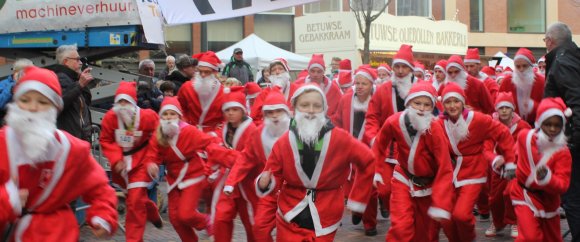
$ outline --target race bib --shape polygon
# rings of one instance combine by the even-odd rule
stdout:
[[[116,130],[115,131],[116,141],[119,146],[123,148],[131,148],[134,146],[135,142],[138,138],[142,136],[142,131],[129,131],[122,129],[118,129]]]

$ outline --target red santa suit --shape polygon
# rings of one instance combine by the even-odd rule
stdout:
[[[570,181],[572,157],[564,139],[564,128],[554,140],[560,140],[559,144],[543,147],[539,145],[542,132],[539,128],[520,132],[517,145],[517,150],[519,154],[516,175],[516,179],[512,180],[511,198],[518,218],[518,237],[515,241],[562,241],[560,226],[560,221],[558,209],[560,205],[560,195],[567,191]],[[567,109],[561,98],[545,98],[538,106],[536,123],[538,127],[547,119],[554,116],[558,116],[562,118],[565,127],[566,118],[572,114],[570,109]],[[540,168],[547,168],[547,175],[542,179],[538,179],[536,170]]]
[[[327,123],[316,145],[309,148],[297,137],[295,124],[275,143],[264,170],[271,171],[276,179],[271,180],[269,187],[264,191],[258,189],[264,194],[268,194],[276,189],[276,184],[281,184],[278,202],[277,225],[277,241],[332,241],[337,230],[340,226],[344,207],[342,187],[349,175],[351,163],[356,168],[358,173],[354,182],[357,191],[351,193],[346,205],[351,211],[363,213],[371,193],[373,171],[375,167],[371,166],[374,157],[368,147],[355,139],[344,130],[332,127],[331,123]],[[324,98],[322,90],[314,85],[304,85],[298,89],[293,97],[293,101],[307,90],[314,90],[320,93]],[[304,148],[320,152],[318,156],[302,156]],[[307,164],[305,160],[318,158],[310,171],[304,168]],[[310,221],[313,229],[308,229],[300,226]],[[326,100],[322,100],[324,104],[323,113],[327,108]],[[349,147],[348,151],[340,147]],[[257,179],[258,183],[263,173]]]
[[[134,112],[132,128],[128,128],[120,116],[111,109],[105,115],[102,121],[102,127],[100,141],[103,154],[109,161],[112,167],[115,168],[118,162],[123,161],[126,166],[126,172],[120,174],[115,171],[112,174],[113,182],[127,190],[126,239],[128,241],[143,241],[143,236],[147,219],[158,222],[160,222],[160,220],[155,203],[147,198],[147,188],[150,184],[153,181],[147,171],[144,161],[150,136],[153,136],[159,122],[159,117],[153,110],[147,109],[141,109],[134,104],[136,99],[136,88],[135,83],[122,81],[115,96],[115,103],[121,100],[127,100],[133,105],[135,112]]]
[[[429,128],[412,136],[404,119],[408,111],[404,110],[389,117],[381,129],[373,148],[376,158],[376,163],[379,164],[383,162],[384,153],[390,140],[397,142],[399,164],[395,168],[392,181],[384,181],[390,184],[392,190],[390,203],[391,209],[391,224],[387,236],[387,241],[438,241],[439,227],[436,221],[431,218],[450,219],[452,208],[451,194],[453,189],[452,184],[452,169],[449,160],[449,154],[443,130],[435,121],[431,121]],[[435,89],[428,83],[418,83],[413,85],[407,101],[419,96],[429,96],[434,103],[436,94]]]
[[[252,193],[258,195],[259,193],[253,185],[254,180],[264,168],[265,164],[274,144],[279,138],[272,135],[263,124],[253,134],[249,139],[250,140],[243,151],[238,161],[232,167],[225,183],[225,188],[229,187],[234,188],[238,186],[243,186],[245,190],[246,194]],[[276,191],[260,198],[254,206],[254,216],[253,233],[256,241],[261,242],[269,242],[273,241],[271,234],[275,227],[277,203],[278,195]],[[284,109],[289,116],[289,109],[286,105],[286,98],[280,93],[271,93],[265,100],[262,110],[271,110]],[[245,185],[249,183],[251,187]]]
[[[455,188],[453,200],[455,205],[452,214],[452,220],[443,222],[442,225],[445,233],[450,241],[471,241],[475,239],[475,221],[472,210],[481,190],[483,185],[487,182],[488,163],[483,155],[484,140],[491,139],[497,144],[497,150],[503,157],[507,166],[512,166],[515,159],[513,148],[514,144],[509,131],[505,125],[493,120],[490,116],[477,112],[464,109],[459,118],[462,119],[453,123],[448,116],[442,116],[438,121],[445,130],[445,134],[449,141],[449,148],[454,165],[453,178],[453,183]],[[455,97],[465,104],[465,95],[460,86],[454,83],[448,83],[443,91],[443,103],[447,98]],[[460,126],[461,122],[465,122],[465,126]]]
[[[274,76],[271,77],[272,86],[263,89],[261,93],[256,97],[254,104],[251,109],[250,116],[254,121],[254,122],[257,127],[261,125],[263,121],[263,115],[262,108],[266,100],[272,91],[276,91],[282,93],[284,96],[288,106],[290,106],[290,95],[291,83],[289,79],[289,72],[290,70],[287,61],[283,58],[275,58],[269,65],[283,65],[285,72],[278,75],[288,75],[288,81],[284,78],[278,80],[274,80]],[[276,75],[272,73],[271,75]]]
[[[2,235],[5,241],[27,241],[68,242],[79,241],[79,229],[73,212],[69,206],[70,202],[80,197],[90,206],[87,211],[87,223],[92,227],[99,226],[107,231],[109,235],[114,234],[117,227],[118,216],[116,211],[117,201],[114,190],[109,186],[106,174],[102,167],[92,157],[89,144],[61,130],[56,130],[42,157],[35,161],[28,158],[26,150],[37,148],[37,143],[31,144],[24,140],[17,130],[27,129],[27,123],[18,123],[22,127],[12,126],[4,126],[0,131],[0,200],[0,227],[2,231],[12,233]],[[30,67],[25,70],[23,75],[15,89],[14,100],[18,100],[20,96],[31,91],[39,92],[49,99],[59,111],[63,108],[62,92],[57,77],[52,71],[35,67]],[[19,194],[21,190],[28,190],[26,202],[22,202]],[[10,105],[15,105],[15,109],[9,109],[8,116],[13,112],[24,112],[15,104]],[[5,231],[11,223],[11,231]]]
[[[198,150],[207,150],[211,157],[217,152],[223,151],[223,147],[218,146],[219,139],[208,135],[202,132],[195,127],[180,120],[178,134],[168,140],[169,146],[160,145],[155,135],[151,137],[145,160],[146,164],[153,163],[159,165],[163,164],[166,166],[168,187],[168,211],[170,221],[182,241],[198,241],[198,238],[194,230],[208,229],[210,221],[209,215],[204,214],[197,212],[197,206],[202,194],[201,193],[207,184],[204,167],[204,163],[197,153]],[[163,102],[161,107],[160,114],[168,110],[173,110],[181,115],[182,111],[177,98],[171,97],[166,97]]]
[[[489,92],[492,99],[492,100],[496,100],[497,95],[499,88],[499,87],[496,81],[491,78],[486,74],[480,71],[481,72],[478,72],[477,76],[472,76],[474,77],[482,82],[485,86]],[[470,48],[469,50],[468,48],[466,55],[464,59],[464,63],[474,63],[481,64],[481,62],[478,48]]]
[[[511,92],[515,102],[515,112],[519,114],[524,120],[531,124],[535,121],[536,115],[536,110],[540,101],[542,100],[544,91],[545,80],[544,76],[534,72],[534,79],[529,84],[523,83],[518,83],[513,79],[513,75],[507,75],[502,82],[500,88],[500,92]],[[524,59],[530,63],[534,63],[535,59],[530,51],[522,47],[516,54],[516,59]]]

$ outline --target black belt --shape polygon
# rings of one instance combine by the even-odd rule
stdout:
[[[403,169],[403,170],[407,176],[411,181],[413,184],[419,187],[424,187],[430,185],[434,181],[434,177],[424,177],[416,176],[407,171],[408,170]]]
[[[518,184],[524,189],[530,192],[537,193],[539,193],[544,192],[542,190],[534,189],[529,188],[525,186],[525,185],[518,181]]]
[[[147,139],[138,146],[132,149],[127,151],[123,151],[123,156],[129,156],[134,154],[141,150],[147,146],[149,142],[147,141],[150,139]]]

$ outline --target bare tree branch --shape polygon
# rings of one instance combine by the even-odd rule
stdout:
[[[391,0],[387,0],[387,1],[379,12],[371,17],[371,22],[376,20],[381,14],[385,12],[388,5],[390,4]]]
[[[353,6],[351,2],[355,0],[351,0],[349,5],[352,11],[354,12],[357,23],[359,28],[359,32],[364,36],[364,30],[362,26],[362,24],[360,18],[360,14]]]

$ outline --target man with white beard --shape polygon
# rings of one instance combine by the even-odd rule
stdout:
[[[252,107],[251,113],[251,117],[256,125],[256,126],[260,126],[264,120],[263,119],[263,115],[262,108],[268,96],[273,92],[282,93],[287,104],[290,100],[289,92],[290,93],[291,84],[290,80],[289,67],[286,60],[283,58],[277,58],[272,61],[269,66],[270,70],[270,75],[269,79],[273,86],[263,89],[262,91],[256,98]]]
[[[142,109],[137,106],[137,90],[135,82],[121,82],[115,94],[114,105],[112,109],[106,112],[102,122],[102,130],[100,136],[100,142],[104,156],[109,160],[112,168],[112,179],[114,183],[127,190],[127,196],[126,203],[127,207],[126,222],[126,241],[142,241],[147,220],[151,221],[157,228],[162,228],[162,221],[155,203],[147,197],[147,187],[151,184],[152,180],[145,165],[145,157],[150,139],[154,134],[159,122],[159,116],[152,109]]]
[[[492,164],[494,171],[503,169],[507,172],[513,172],[515,159],[514,142],[508,128],[499,122],[494,120],[488,115],[465,108],[466,96],[462,87],[455,83],[451,82],[446,84],[442,92],[444,112],[437,121],[445,129],[445,136],[448,140],[449,149],[454,170],[452,183],[455,189],[446,195],[452,198],[454,205],[451,211],[451,220],[440,222],[449,241],[474,241],[476,237],[475,230],[475,219],[472,210],[478,198],[482,188],[487,181],[487,174],[489,165],[483,154],[485,140],[492,140],[496,145],[496,150],[499,157]],[[474,81],[481,84],[478,80]]]
[[[438,93],[441,88],[442,84],[445,82],[447,73],[446,72],[447,60],[443,59],[442,59],[438,61],[434,67],[434,74],[431,83]]]
[[[280,188],[278,200],[277,225],[277,241],[300,241],[309,240],[332,241],[341,223],[341,218],[344,211],[343,187],[350,172],[351,165],[358,171],[353,186],[358,189],[352,191],[346,205],[349,210],[360,213],[364,212],[372,191],[372,179],[374,168],[372,164],[374,157],[368,147],[354,138],[346,131],[334,127],[332,123],[325,117],[328,107],[324,92],[314,84],[305,84],[298,88],[294,93],[291,100],[295,111],[294,119],[290,123],[290,130],[280,137],[274,145],[263,172],[257,178],[257,189],[264,194],[268,194]]]
[[[486,74],[481,71],[481,62],[478,48],[472,48],[468,49],[464,60],[465,67],[467,72],[470,76],[474,77],[484,83],[485,86],[489,92],[493,102],[495,101],[498,91],[499,87],[496,81]]]
[[[386,63],[381,63],[377,69],[377,78],[375,81],[375,85],[380,85],[391,80],[392,72],[391,67]]]
[[[494,111],[494,101],[491,97],[490,93],[482,82],[468,74],[460,56],[456,55],[452,55],[448,60],[446,70],[447,74],[446,83],[452,82],[457,84],[461,87],[467,98],[465,105],[469,106],[472,110],[491,115]],[[445,84],[438,90],[444,90]]]
[[[572,162],[572,156],[567,144],[567,139],[565,133],[566,119],[572,117],[572,110],[566,106],[562,98],[544,98],[538,106],[538,115],[535,121],[535,129],[527,130],[520,132],[517,141],[518,162],[516,176],[517,182],[514,182],[510,193],[518,220],[518,237],[515,241],[562,241],[560,225],[560,219],[558,209],[560,205],[560,196],[565,193],[570,185]]]
[[[452,191],[452,171],[449,154],[442,127],[436,122],[432,113],[435,105],[437,94],[433,86],[425,81],[413,84],[405,101],[406,109],[393,115],[388,118],[378,134],[373,149],[376,159],[377,174],[380,170],[378,165],[384,163],[387,147],[392,142],[397,143],[399,163],[395,166],[392,179],[386,180],[379,176],[374,182],[382,184],[389,184],[392,190],[390,203],[391,213],[391,226],[386,237],[387,241],[438,241],[439,227],[437,221],[449,219],[452,208],[452,199],[449,195]]]
[[[524,48],[520,48],[514,58],[514,64],[516,69],[512,75],[508,75],[502,82],[500,89],[501,92],[511,92],[515,102],[515,112],[523,119],[531,125],[534,123],[536,116],[536,110],[543,97],[545,77],[533,71],[533,63],[535,63],[535,59],[532,52],[528,49]]]
[[[223,64],[214,52],[209,51],[194,55],[193,58],[198,59],[197,71],[193,79],[183,84],[179,90],[177,96],[180,103],[183,108],[183,117],[185,121],[197,127],[204,132],[215,134],[215,131],[220,129],[224,118],[221,109],[223,100],[223,88],[216,75]]]
[[[232,167],[225,183],[225,188],[229,187],[233,188],[240,184],[254,183],[255,179],[263,169],[277,139],[288,130],[290,122],[290,111],[286,103],[286,99],[282,93],[278,92],[270,92],[262,107],[262,111],[264,114],[264,124],[253,133],[240,158]],[[278,196],[276,192],[264,195],[252,185],[253,189],[245,191],[249,193],[252,192],[261,197],[257,202],[254,218],[253,230],[255,241],[260,242],[273,241],[271,234],[275,227],[277,203],[276,203]],[[232,191],[224,191],[228,196]]]
[[[6,119],[7,125],[0,130],[0,212],[0,228],[9,229],[6,241],[60,241],[71,242],[79,240],[79,229],[73,212],[67,204],[81,196],[89,206],[87,213],[87,221],[96,236],[102,238],[109,237],[115,233],[118,217],[116,209],[117,201],[114,190],[109,186],[105,170],[92,158],[89,144],[56,127],[57,114],[63,109],[62,91],[57,75],[50,70],[28,66],[16,87],[13,98],[14,102],[9,104]]]

